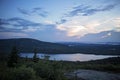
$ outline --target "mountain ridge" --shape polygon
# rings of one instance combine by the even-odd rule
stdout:
[[[1,46],[0,46],[2,49],[0,51],[2,51],[6,53],[6,52],[9,53],[10,53],[11,50],[13,46],[16,46],[19,50],[21,52],[33,52],[36,47],[38,51],[39,52],[45,52],[43,53],[48,52],[52,53],[52,51],[54,48],[58,49],[59,52],[60,49],[56,47],[62,47],[67,48],[67,46],[60,44],[48,42],[40,41],[35,39],[27,38],[15,38],[13,39],[1,39],[0,42]]]
[[[75,43],[69,44],[70,43],[65,44],[57,43],[48,42],[40,41],[35,39],[27,38],[16,38],[14,39],[1,39],[0,42],[0,53],[10,53],[14,45],[15,46],[16,46],[20,53],[33,53],[35,48],[36,48],[38,53],[46,53],[57,54],[57,53],[61,54],[65,54],[72,53],[70,54],[77,53],[90,54],[105,55],[120,55],[120,45],[114,45],[98,44],[84,44],[86,43],[79,44]]]

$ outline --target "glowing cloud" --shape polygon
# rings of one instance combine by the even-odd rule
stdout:
[[[91,33],[89,34],[94,33],[99,33],[103,31],[109,31],[113,30],[116,31],[120,31],[120,19],[119,18],[115,19],[117,18],[111,20],[107,20],[103,21],[99,20],[94,20],[91,18],[86,17],[85,19],[85,16],[82,20],[81,18],[83,17],[75,16],[77,17],[72,17],[71,19],[66,22],[62,24],[58,24],[57,27],[57,29],[64,31],[66,31],[67,35],[67,36],[72,37],[77,36],[75,37],[79,37],[79,38],[84,36],[85,35]],[[106,35],[108,36],[112,35],[110,34],[110,33]]]
[[[112,34],[110,32],[105,35],[100,38],[105,38],[111,36]]]

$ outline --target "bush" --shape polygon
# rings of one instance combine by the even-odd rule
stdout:
[[[33,67],[36,72],[36,75],[46,80],[66,80],[65,76],[64,75],[64,74],[60,68],[60,66],[58,64],[52,63],[48,61],[40,61],[42,62],[39,61],[38,63],[33,66],[35,67]]]
[[[13,72],[14,76],[14,80],[34,80],[36,78],[35,73],[35,71],[31,68],[27,68],[24,66],[22,66],[18,68],[14,68]]]
[[[44,79],[49,77],[51,70],[51,65],[50,65],[47,63],[38,62],[38,63],[33,65],[35,66],[33,67],[36,72],[36,75],[41,77],[44,78]]]
[[[9,68],[5,67],[5,68],[0,67],[0,71],[1,69],[0,74],[0,80],[43,80],[38,76],[36,76],[36,73],[32,68],[28,67],[27,67],[24,65],[16,68]]]
[[[2,68],[4,67],[0,67],[0,80],[13,80],[13,77],[12,70],[7,68],[7,67]]]

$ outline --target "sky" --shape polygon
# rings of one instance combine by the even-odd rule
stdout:
[[[120,0],[0,0],[0,39],[17,38],[31,38],[49,42],[63,42],[61,41],[68,42],[120,42]]]

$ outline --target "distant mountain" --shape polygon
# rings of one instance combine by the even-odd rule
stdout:
[[[66,45],[86,45],[93,44],[97,44],[110,45],[120,45],[120,42],[56,42],[58,43]]]
[[[120,55],[120,46],[119,42],[106,42],[92,43],[88,43],[74,42],[59,42],[57,43],[62,44],[70,47],[71,49],[71,53],[73,51],[74,52],[75,51],[77,53],[84,53],[91,54],[106,55]]]
[[[115,45],[120,45],[120,42],[100,42],[97,44],[104,44]]]
[[[99,44],[87,43],[68,42],[54,43],[41,41],[33,39],[27,38],[20,38],[16,39],[1,39],[0,42],[0,53],[6,54],[4,53],[10,53],[14,45],[15,46],[16,46],[20,53],[33,53],[35,48],[37,49],[37,52],[42,53],[50,53],[54,54],[61,53],[61,54],[66,53],[64,54],[73,53],[77,53],[90,54],[105,55],[120,55],[120,45],[103,44]]]

